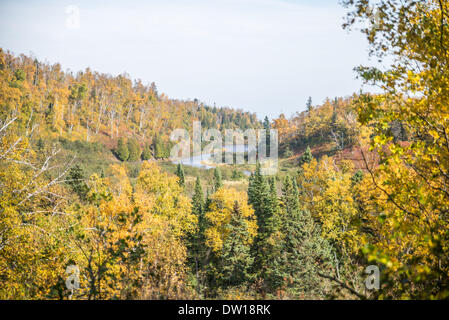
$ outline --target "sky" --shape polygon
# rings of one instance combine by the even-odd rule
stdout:
[[[360,90],[361,84],[353,70],[356,66],[369,63],[367,42],[359,32],[342,30],[345,11],[336,0],[150,0],[107,1],[0,0],[0,47],[16,54],[31,54],[41,60],[51,63],[59,62],[65,68],[76,72],[89,67],[93,70],[114,75],[126,72],[134,79],[142,79],[144,83],[155,82],[159,91],[178,99],[198,99],[210,105],[225,106],[256,112],[261,119],[266,115],[272,118],[282,113],[288,116],[305,108],[307,98],[311,96],[314,104],[321,104],[326,97],[347,96]]]

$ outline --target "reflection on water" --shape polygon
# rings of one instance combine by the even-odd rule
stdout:
[[[185,165],[191,166],[204,169],[210,169],[215,167],[210,165],[213,161],[213,153],[203,154],[186,158],[180,159],[182,160],[173,161],[174,164],[178,164],[181,163]],[[239,153],[243,153],[248,151],[248,145],[236,145],[234,146],[227,146],[223,149],[227,152]],[[242,172],[247,175],[251,175],[251,172],[246,170]]]

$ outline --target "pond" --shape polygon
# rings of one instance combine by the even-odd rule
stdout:
[[[207,154],[203,154],[187,158],[184,158],[180,160],[174,161],[171,163],[178,164],[181,162],[184,166],[185,165],[191,166],[204,169],[210,169],[216,167],[210,164],[214,162],[212,158],[213,154],[208,152]],[[224,147],[223,149],[228,152],[241,153],[248,151],[248,145],[237,145],[233,146],[229,145]],[[251,173],[249,170],[241,171],[246,175],[250,175]]]

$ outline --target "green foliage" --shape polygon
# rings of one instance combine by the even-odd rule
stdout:
[[[239,171],[234,169],[233,171],[232,169],[231,179],[234,180],[234,181],[243,179],[246,176],[241,172]]]
[[[306,108],[308,112],[311,112],[313,110],[312,97],[309,96],[309,97],[306,104]]]
[[[352,182],[355,184],[359,183],[363,180],[364,176],[364,175],[363,171],[359,169],[351,178]]]
[[[248,188],[248,202],[253,206],[257,220],[258,228],[258,233],[251,249],[252,254],[254,258],[253,271],[255,275],[264,281],[263,290],[264,292],[267,288],[269,280],[266,273],[268,264],[273,257],[273,244],[270,240],[271,235],[276,231],[278,222],[277,218],[278,202],[274,179],[270,180],[270,184],[267,183],[266,179],[262,176],[260,164],[258,162],[255,172],[250,176]]]
[[[217,281],[220,286],[224,288],[240,286],[252,279],[252,275],[250,273],[250,269],[253,263],[253,259],[250,254],[250,247],[247,243],[250,236],[247,229],[246,221],[241,214],[239,205],[237,201],[235,201],[230,223],[225,226],[228,236],[223,243],[222,254],[217,269]]]
[[[141,151],[140,146],[135,138],[130,138],[127,143],[128,151],[129,155],[127,160],[131,162],[137,161],[140,159],[141,155]]]
[[[152,156],[152,153],[150,147],[147,145],[146,145],[143,150],[142,153],[141,158],[142,156],[142,160],[147,161],[145,160],[150,160]]]
[[[271,289],[275,292],[281,292],[281,294],[294,299],[312,297],[326,297],[326,282],[320,277],[320,273],[326,274],[333,269],[332,262],[332,257],[333,250],[331,245],[321,237],[319,226],[315,224],[311,215],[307,210],[301,210],[298,199],[298,190],[295,179],[286,178],[283,188],[281,221],[278,231],[281,236],[280,241],[276,241],[276,247],[274,251],[280,253],[275,256],[268,273],[272,285]]]
[[[125,139],[126,138],[121,137],[118,141],[117,147],[115,151],[115,154],[116,152],[118,158],[122,161],[127,161],[129,158],[130,152],[129,154],[129,149],[128,144]]]
[[[306,150],[302,156],[301,156],[299,160],[299,164],[302,165],[305,163],[310,163],[312,161],[313,157],[312,153],[311,152],[309,145]]]
[[[286,158],[289,158],[293,156],[294,154],[290,147],[290,146],[287,145],[285,149],[284,150],[283,156]]]
[[[176,174],[178,178],[178,182],[180,186],[184,187],[185,185],[185,178],[184,171],[182,163],[180,163],[177,165],[177,169]]]
[[[160,159],[167,158],[170,156],[170,150],[169,145],[165,143],[159,135],[156,135],[153,140],[153,145],[154,155],[156,159]]]
[[[89,190],[88,185],[87,187],[86,180],[87,178],[85,172],[79,164],[77,164],[71,168],[67,176],[66,183],[70,186],[71,190],[79,196],[81,200],[86,200],[87,194]]]
[[[219,167],[215,167],[214,172],[214,179],[213,177],[214,185],[214,191],[216,191],[223,186],[222,179],[222,175],[221,171]]]

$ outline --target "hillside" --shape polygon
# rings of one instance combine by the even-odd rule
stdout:
[[[111,76],[87,70],[78,73],[64,72],[59,64],[51,65],[23,55],[17,57],[0,49],[0,299],[77,299],[81,300],[154,299],[320,300],[329,299],[449,299],[449,64],[448,9],[444,2],[431,0],[413,2],[345,0],[348,11],[346,29],[363,21],[362,33],[366,36],[372,54],[381,60],[387,53],[395,59],[384,71],[373,67],[356,67],[359,77],[368,84],[380,86],[382,93],[360,92],[344,98],[327,99],[319,106],[308,100],[304,111],[260,123],[254,114],[228,108],[209,107],[200,102],[170,99],[158,91],[155,84],[146,85],[125,75]],[[193,120],[200,120],[204,128],[260,128],[262,133],[274,128],[279,132],[280,160],[237,165],[221,164],[205,168],[170,163],[166,158],[171,147],[168,137],[174,128],[190,128]],[[279,163],[279,171],[266,176],[263,165]],[[381,13],[374,22],[371,4]],[[257,146],[262,146],[268,140],[260,139]],[[254,155],[244,149],[239,154]]]
[[[1,104],[0,115],[2,119],[17,117],[21,126],[31,125],[38,126],[39,135],[50,139],[63,138],[73,141],[100,142],[110,149],[115,148],[119,137],[135,137],[141,147],[150,146],[155,157],[166,157],[169,147],[169,135],[174,128],[184,128],[191,130],[192,122],[196,120],[201,121],[203,127],[220,129],[229,128],[251,128],[261,126],[255,114],[226,108],[211,107],[197,100],[189,101],[170,99],[163,93],[159,93],[154,82],[146,86],[141,80],[133,80],[126,74],[114,76],[93,71],[88,68],[75,74],[69,71],[63,71],[63,67],[57,63],[52,65],[24,55],[16,56],[0,48],[0,64],[1,68],[0,91]],[[157,138],[164,145],[156,155],[155,142]]]

